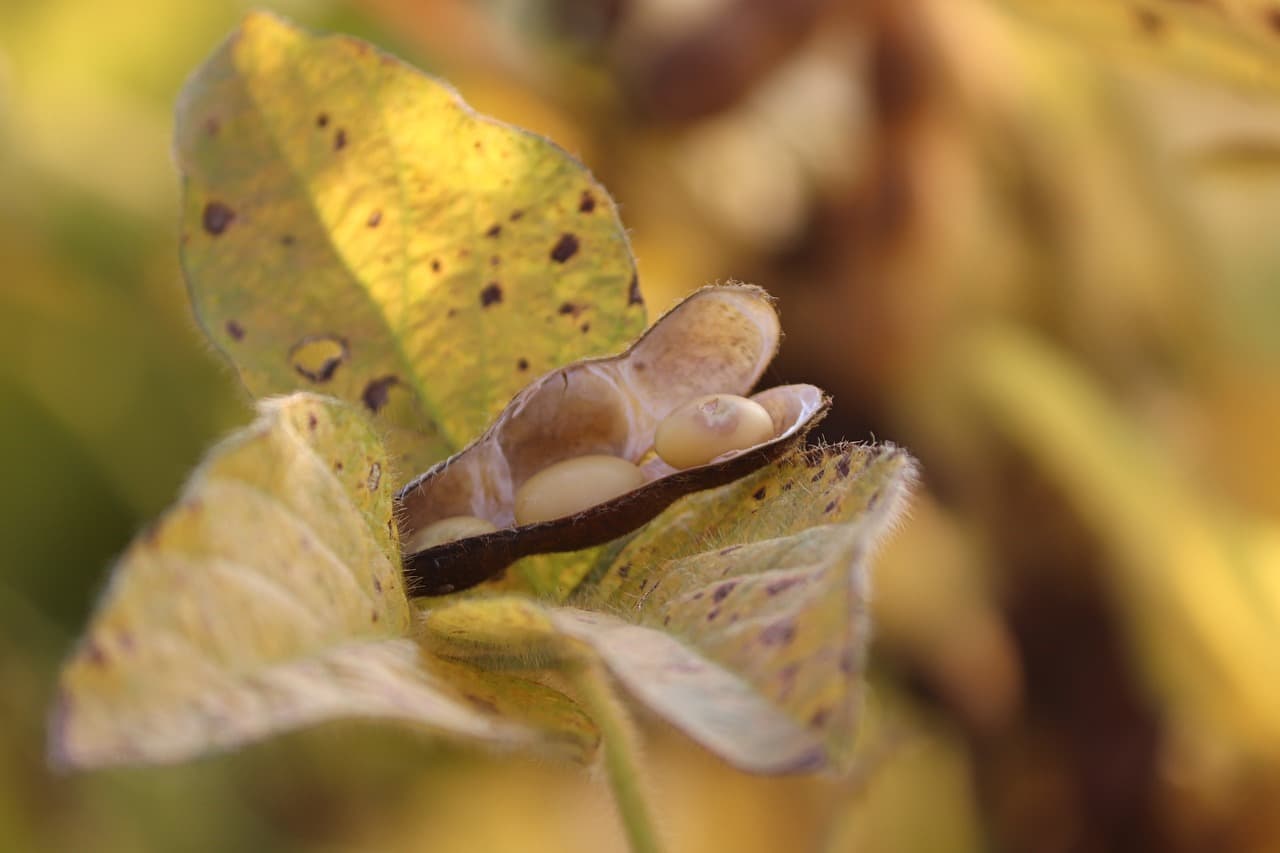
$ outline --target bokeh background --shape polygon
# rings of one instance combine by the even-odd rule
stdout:
[[[677,851],[1271,851],[1280,849],[1280,38],[1280,13],[1261,4],[1081,0],[1070,20],[1026,13],[1020,0],[285,0],[267,5],[309,27],[354,32],[452,81],[479,110],[549,135],[585,161],[621,203],[652,310],[707,281],[751,280],[779,295],[788,339],[767,381],[815,381],[836,395],[826,437],[895,440],[920,457],[926,474],[912,513],[877,561],[872,682],[858,770],[846,779],[755,779],[732,771],[654,720],[643,720],[660,817]],[[337,723],[186,765],[57,776],[45,768],[44,718],[58,664],[84,622],[114,554],[167,503],[209,442],[250,417],[247,398],[193,324],[177,265],[177,181],[169,149],[172,105],[183,80],[246,11],[240,2],[0,0],[0,653],[0,851],[604,851],[622,848],[602,779],[575,768],[465,751],[400,731]],[[1088,8],[1116,13],[1095,29]]]

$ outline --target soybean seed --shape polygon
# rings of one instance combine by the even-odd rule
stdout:
[[[405,554],[416,553],[455,540],[494,532],[499,528],[487,520],[472,516],[454,516],[437,521],[415,532],[406,542],[403,548]]]
[[[671,466],[682,469],[703,465],[725,452],[746,449],[771,439],[775,432],[772,417],[758,402],[739,396],[730,394],[715,394],[694,399],[677,408],[660,423],[655,432],[654,451]]]
[[[536,473],[520,486],[515,495],[514,515],[518,525],[532,524],[572,515],[638,488],[644,483],[644,476],[638,467],[627,460],[607,455],[587,455],[558,462]]]

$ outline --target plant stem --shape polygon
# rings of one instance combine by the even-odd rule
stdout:
[[[586,709],[600,728],[606,772],[632,853],[661,853],[662,849],[644,794],[640,768],[638,739],[626,709],[614,690],[604,669],[598,663],[586,663],[576,669],[574,677]]]

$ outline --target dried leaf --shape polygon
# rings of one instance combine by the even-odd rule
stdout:
[[[254,13],[192,78],[180,100],[176,146],[185,181],[183,262],[195,306],[208,335],[236,364],[244,383],[256,397],[299,389],[322,390],[374,412],[389,438],[397,473],[420,471],[468,443],[531,377],[573,360],[614,350],[644,329],[645,317],[628,244],[611,199],[578,162],[543,138],[475,114],[446,86],[350,37],[310,37],[268,14]]]

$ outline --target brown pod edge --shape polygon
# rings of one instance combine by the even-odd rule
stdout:
[[[673,469],[652,453],[653,432],[659,422],[687,400],[711,393],[746,394],[775,354],[781,333],[772,299],[759,287],[732,285],[700,289],[662,317],[624,353],[608,358],[584,360],[541,376],[517,395],[479,439],[410,482],[397,496],[397,514],[405,542],[417,530],[446,517],[471,514],[496,524],[499,530],[438,545],[403,557],[407,586],[414,595],[441,595],[471,587],[496,576],[516,560],[530,555],[572,551],[603,544],[635,531],[684,495],[733,482],[776,460],[798,445],[829,408],[830,398],[811,384],[770,388],[753,396],[774,418],[775,437],[751,448],[723,455],[706,464],[682,470]],[[511,507],[516,489],[533,474],[558,461],[592,453],[606,453],[638,464],[648,481],[635,490],[568,516],[534,524],[515,525]]]

